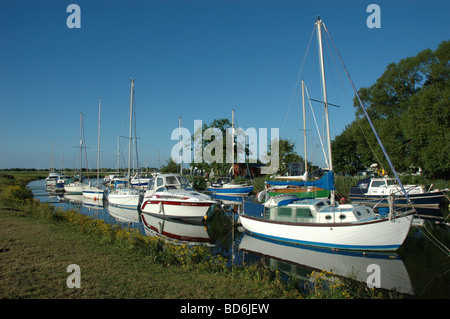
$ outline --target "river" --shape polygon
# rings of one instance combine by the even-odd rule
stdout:
[[[432,218],[420,218],[421,226],[414,223],[403,245],[395,253],[365,253],[353,251],[334,251],[298,245],[288,245],[266,240],[248,235],[236,222],[238,205],[222,202],[209,211],[205,222],[189,222],[178,220],[163,219],[155,217],[150,220],[150,228],[142,226],[139,211],[108,206],[106,201],[87,200],[81,195],[64,196],[50,193],[46,189],[44,180],[31,182],[28,186],[32,191],[35,198],[63,209],[75,209],[83,214],[125,227],[135,228],[147,236],[159,236],[168,241],[192,245],[205,244],[209,246],[214,254],[220,254],[228,259],[229,264],[251,265],[256,262],[261,262],[280,272],[284,278],[293,277],[301,282],[312,280],[307,276],[314,271],[331,271],[337,275],[346,276],[352,275],[362,282],[369,282],[388,290],[400,292],[411,298],[450,298],[450,257],[438,246],[437,242],[443,243],[446,248],[450,246],[450,231],[449,220],[442,217],[448,215],[448,207],[422,213]],[[379,276],[377,281],[374,276],[378,270]]]

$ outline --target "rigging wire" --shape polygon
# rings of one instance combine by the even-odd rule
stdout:
[[[297,91],[299,90],[300,79],[303,72],[303,69],[306,61],[313,37],[315,32],[315,28],[313,28],[309,41],[306,52],[299,70],[294,88],[289,102],[287,111],[286,112],[280,128],[281,131],[284,127],[289,113],[295,96]]]
[[[376,131],[372,124],[361,100],[358,94],[355,86],[351,78],[335,45],[324,23],[324,28],[330,39],[344,69],[349,79],[357,97],[359,101],[373,130],[383,152],[401,188],[408,202],[411,204],[411,202],[403,185],[401,182],[395,169],[382,145],[382,143],[377,134],[375,133]],[[425,225],[425,229],[430,237],[427,237],[425,233],[421,232],[434,244],[450,258],[450,249],[447,247],[434,236],[431,233],[429,229]]]
[[[306,85],[305,86],[305,90],[308,100],[311,110],[316,127],[319,137],[319,138],[322,148],[324,155],[326,165],[329,167],[328,158],[326,154],[325,149],[318,125],[316,119],[315,114],[313,110],[309,96],[309,94]]]

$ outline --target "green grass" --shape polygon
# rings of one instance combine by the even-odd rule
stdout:
[[[0,257],[2,270],[0,274],[0,298],[152,298],[156,299],[165,298],[193,298],[260,298],[299,297],[298,293],[285,291],[283,296],[283,289],[274,289],[274,283],[265,279],[256,280],[250,276],[234,276],[231,271],[209,272],[200,269],[196,271],[194,266],[187,268],[155,262],[151,257],[107,242],[102,242],[98,237],[85,235],[76,227],[64,224],[54,224],[44,220],[21,215],[16,211],[3,209],[0,213]],[[67,288],[66,281],[69,274],[65,271],[70,264],[78,264],[81,270],[81,288]]]

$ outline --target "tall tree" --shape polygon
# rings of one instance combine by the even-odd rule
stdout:
[[[450,41],[443,41],[435,51],[428,49],[419,52],[416,56],[403,59],[397,63],[390,63],[381,77],[370,88],[360,88],[359,94],[396,168],[402,171],[421,166],[428,175],[435,177],[450,178],[450,165],[448,159],[449,150],[450,104],[449,80],[450,70],[449,58],[450,54]],[[353,149],[356,153],[354,157],[361,159],[361,163],[365,164],[367,159],[378,162],[383,166],[387,166],[371,134],[366,130],[367,126],[360,118],[363,114],[356,97],[354,101],[357,119],[332,143],[340,144],[341,149],[343,140],[349,140],[357,145]],[[357,121],[365,134],[358,134],[354,131],[351,137],[347,136],[356,126]],[[367,140],[373,148],[367,147]]]

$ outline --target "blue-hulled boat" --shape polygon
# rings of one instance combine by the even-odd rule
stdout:
[[[211,185],[206,189],[210,192],[214,194],[226,195],[231,196],[242,196],[250,194],[250,193],[253,189],[253,185],[247,185],[235,184],[235,183],[224,180],[219,179],[216,183],[211,183]]]

